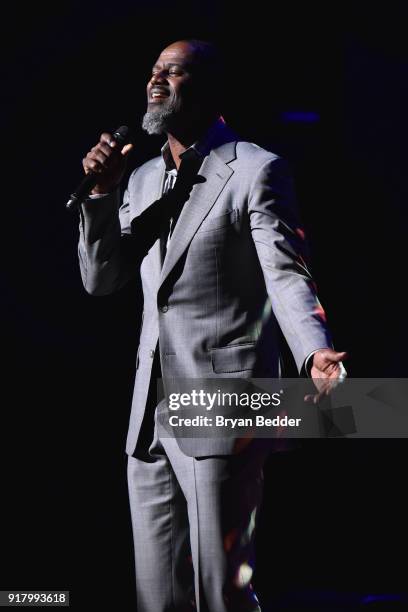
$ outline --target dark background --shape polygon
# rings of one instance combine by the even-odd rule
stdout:
[[[1,589],[70,589],[73,609],[99,609],[104,602],[122,611],[135,610],[132,541],[125,475],[125,440],[129,413],[141,307],[139,287],[127,287],[116,295],[93,299],[82,290],[77,259],[77,217],[64,211],[65,201],[82,176],[81,159],[104,131],[125,123],[138,126],[145,109],[145,85],[153,62],[163,47],[182,37],[209,38],[219,43],[227,59],[227,96],[224,119],[243,136],[289,158],[295,175],[299,202],[311,248],[312,269],[338,350],[349,350],[348,374],[355,377],[405,377],[407,336],[405,284],[406,204],[406,118],[408,103],[406,25],[408,11],[400,2],[389,2],[377,8],[370,2],[317,4],[300,2],[232,4],[224,2],[103,2],[74,0],[49,5],[13,3],[2,16],[2,94],[2,237],[1,278],[3,310],[2,411]],[[307,440],[292,450],[272,455],[266,467],[265,501],[260,523],[256,585],[265,606],[276,600],[282,610],[305,601],[327,610],[337,603],[347,609],[369,594],[391,596],[406,591],[404,564],[397,556],[406,554],[405,440]],[[163,140],[145,135],[137,126],[130,168],[156,155]]]

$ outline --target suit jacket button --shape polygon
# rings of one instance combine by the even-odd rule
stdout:
[[[154,358],[155,352],[154,348],[153,350],[152,348],[150,351],[150,357],[153,358]]]
[[[162,305],[160,309],[162,313],[166,313],[167,312],[169,308],[168,305]]]

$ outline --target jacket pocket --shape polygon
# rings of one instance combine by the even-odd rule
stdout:
[[[205,219],[198,230],[197,233],[212,231],[219,229],[234,223],[239,220],[239,209],[233,209],[221,215],[216,216]]]
[[[239,345],[233,345],[225,347],[211,349],[211,360],[213,371],[216,373],[230,373],[253,369],[255,365],[257,356],[256,351],[256,343],[251,343]]]

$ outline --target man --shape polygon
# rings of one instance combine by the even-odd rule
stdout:
[[[183,378],[278,377],[280,372],[277,325],[282,329],[301,373],[307,367],[312,377],[322,379],[319,393],[325,393],[327,383],[345,372],[340,361],[347,355],[335,351],[303,256],[304,240],[297,218],[291,180],[283,159],[255,145],[241,140],[222,120],[219,91],[222,77],[218,55],[212,45],[198,40],[179,41],[164,49],[154,65],[147,87],[147,110],[142,123],[147,133],[168,135],[161,155],[133,171],[121,202],[118,188],[132,144],[122,148],[105,132],[83,161],[85,171],[99,173],[98,183],[81,210],[79,253],[84,288],[93,295],[110,294],[140,272],[144,297],[144,312],[137,358],[135,386],[127,441],[129,494],[134,538],[138,612],[190,611],[211,612],[253,612],[261,610],[251,586],[255,517],[262,497],[262,466],[268,449],[261,439],[243,445],[233,438],[176,439],[160,433],[154,381],[158,376]]]

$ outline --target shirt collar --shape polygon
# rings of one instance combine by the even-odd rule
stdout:
[[[220,116],[209,128],[204,134],[203,137],[194,143],[189,147],[179,156],[182,160],[184,156],[188,157],[194,153],[194,154],[203,158],[208,155],[216,142],[216,138],[220,130],[225,124],[224,119]],[[168,141],[167,140],[161,149],[162,157],[164,161],[166,171],[176,170],[176,167],[172,157]]]

